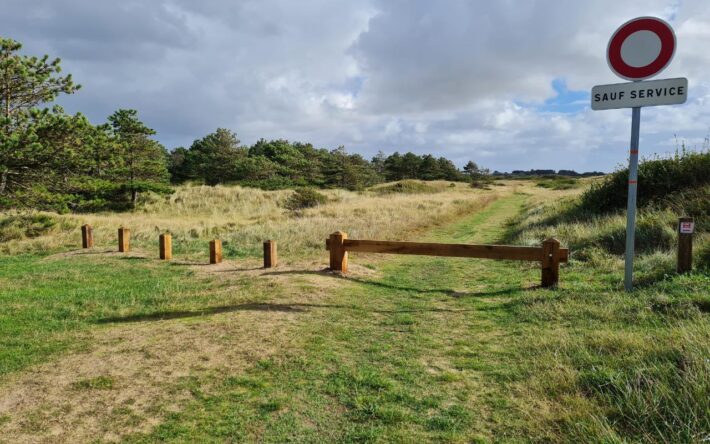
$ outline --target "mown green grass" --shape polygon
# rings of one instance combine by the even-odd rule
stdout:
[[[78,348],[87,342],[86,333],[101,324],[102,320],[118,316],[136,315],[181,309],[200,309],[206,305],[223,303],[228,295],[222,295],[209,279],[197,276],[187,268],[135,257],[103,256],[99,254],[82,254],[69,257],[43,257],[28,255],[0,257],[0,377],[10,372],[21,370],[31,364],[45,361],[55,354]],[[202,296],[209,291],[208,299]],[[249,288],[245,282],[245,292]]]

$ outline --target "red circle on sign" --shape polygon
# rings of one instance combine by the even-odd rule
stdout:
[[[675,34],[669,24],[662,20],[654,17],[640,17],[627,22],[617,29],[610,39],[607,50],[607,60],[610,67],[618,76],[630,80],[641,80],[654,76],[663,70],[669,63],[674,55],[676,44]],[[639,31],[649,31],[655,34],[660,40],[661,48],[657,57],[647,65],[635,67],[626,63],[621,54],[622,45],[627,38]]]

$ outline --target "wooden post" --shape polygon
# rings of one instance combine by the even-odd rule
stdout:
[[[559,265],[560,261],[559,254],[560,245],[559,241],[553,238],[549,238],[543,242],[542,247],[543,251],[542,268],[542,273],[541,286],[545,288],[551,287],[555,287],[558,285],[559,277]]]
[[[86,249],[89,248],[93,248],[94,245],[93,232],[91,225],[86,224],[81,227],[82,235],[82,248]]]
[[[171,234],[167,233],[164,233],[159,236],[159,256],[161,260],[172,260],[172,241]]]
[[[330,269],[333,271],[338,271],[343,273],[347,273],[347,264],[348,256],[343,243],[346,238],[347,240],[347,233],[338,231],[330,235],[329,247],[330,255]]]
[[[118,252],[128,252],[130,248],[130,230],[121,226],[118,230]]]
[[[264,261],[264,268],[271,268],[277,266],[277,245],[275,241],[272,240],[268,240],[263,243]]]
[[[214,240],[210,241],[210,264],[217,264],[222,262],[222,242],[218,238]]]
[[[677,273],[684,273],[692,270],[692,242],[694,227],[694,219],[691,217],[680,217],[678,225],[678,241],[677,264]]]

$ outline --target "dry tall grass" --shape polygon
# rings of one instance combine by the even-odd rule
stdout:
[[[525,186],[515,182],[505,183],[490,190],[475,190],[464,184],[453,185],[448,182],[428,182],[434,192],[411,194],[382,194],[375,191],[355,192],[340,190],[323,191],[330,198],[326,204],[298,212],[283,209],[282,205],[292,190],[266,191],[235,186],[179,186],[174,194],[166,198],[149,195],[136,211],[125,213],[105,213],[74,215],[53,215],[59,222],[45,234],[32,238],[23,237],[0,244],[4,253],[61,251],[80,247],[80,226],[86,222],[94,227],[94,235],[97,248],[116,247],[116,229],[120,226],[130,228],[133,248],[151,254],[157,245],[158,235],[163,232],[172,232],[175,255],[186,259],[202,257],[207,248],[207,241],[214,238],[222,239],[227,256],[259,255],[262,242],[267,239],[276,239],[282,257],[323,254],[324,239],[332,232],[338,230],[346,231],[351,238],[406,239],[418,230],[444,223],[461,215],[475,211],[500,196],[512,193]]]

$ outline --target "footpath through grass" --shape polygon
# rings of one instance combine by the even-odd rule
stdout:
[[[240,439],[274,442],[298,441],[327,442],[393,441],[416,442],[433,440],[466,441],[521,436],[526,419],[512,405],[506,386],[525,377],[516,360],[520,332],[507,304],[539,281],[539,269],[505,262],[423,257],[396,257],[379,263],[382,278],[355,281],[313,309],[313,316],[298,330],[299,347],[257,365],[245,375],[223,376],[221,389],[198,400],[146,436],[136,436],[134,440],[147,442],[161,440],[196,441]],[[525,199],[517,195],[494,202],[482,211],[454,225],[434,231],[431,241],[492,242],[502,233],[506,220],[515,215]],[[363,260],[353,255],[353,263]]]

